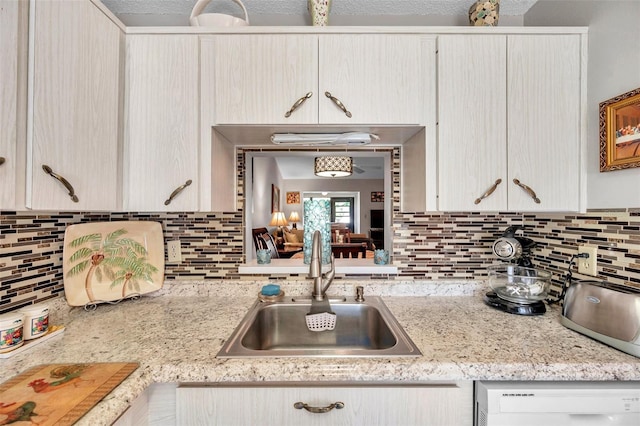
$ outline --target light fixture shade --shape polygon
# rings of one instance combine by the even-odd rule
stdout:
[[[297,211],[293,211],[290,213],[289,222],[298,222],[300,221],[300,217],[298,212]]]
[[[284,226],[288,225],[287,219],[286,218],[284,212],[273,212],[271,220],[269,224],[271,226]]]
[[[314,170],[315,175],[322,177],[343,177],[350,176],[353,171],[353,163],[351,157],[333,156],[329,156],[325,157],[315,157]]]

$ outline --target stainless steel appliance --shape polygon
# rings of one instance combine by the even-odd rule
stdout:
[[[640,424],[640,382],[533,382],[511,381],[480,381],[476,383],[475,393],[474,426],[596,426],[636,426]]]
[[[495,241],[492,247],[495,256],[504,261],[515,261],[519,266],[532,267],[532,263],[530,259],[531,251],[536,245],[534,241],[528,238],[521,236],[517,236],[516,232],[525,228],[516,224],[507,228],[499,239]]]
[[[500,265],[495,265],[488,268],[489,282],[493,291],[486,293],[484,300],[487,305],[505,312],[521,315],[542,315],[547,311],[544,302],[550,284],[551,274],[545,271],[535,269],[530,258],[532,251],[536,244],[532,239],[516,235],[516,231],[525,229],[521,226],[510,226],[504,232],[492,245],[493,254],[501,260],[511,262]]]
[[[569,328],[634,356],[640,357],[640,290],[604,282],[588,281],[577,281],[567,289],[564,299],[561,323]]]

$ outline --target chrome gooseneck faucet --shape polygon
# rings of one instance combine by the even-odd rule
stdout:
[[[331,256],[331,264],[330,269],[326,274],[322,274],[322,244],[320,231],[316,230],[313,235],[311,259],[310,261],[309,278],[313,278],[314,286],[312,294],[312,298],[317,301],[323,301],[327,290],[330,286],[335,276],[335,260],[333,254]],[[327,282],[322,282],[324,278]]]

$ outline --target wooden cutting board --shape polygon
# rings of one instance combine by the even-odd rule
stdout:
[[[41,426],[52,425],[72,425],[117,386],[140,365],[136,363],[89,363],[85,364],[49,364],[34,367],[0,385],[0,425],[23,421]]]

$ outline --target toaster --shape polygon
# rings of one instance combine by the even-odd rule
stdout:
[[[629,354],[640,357],[640,290],[605,282],[589,281],[577,281],[567,289],[564,299],[561,322],[564,326]]]

